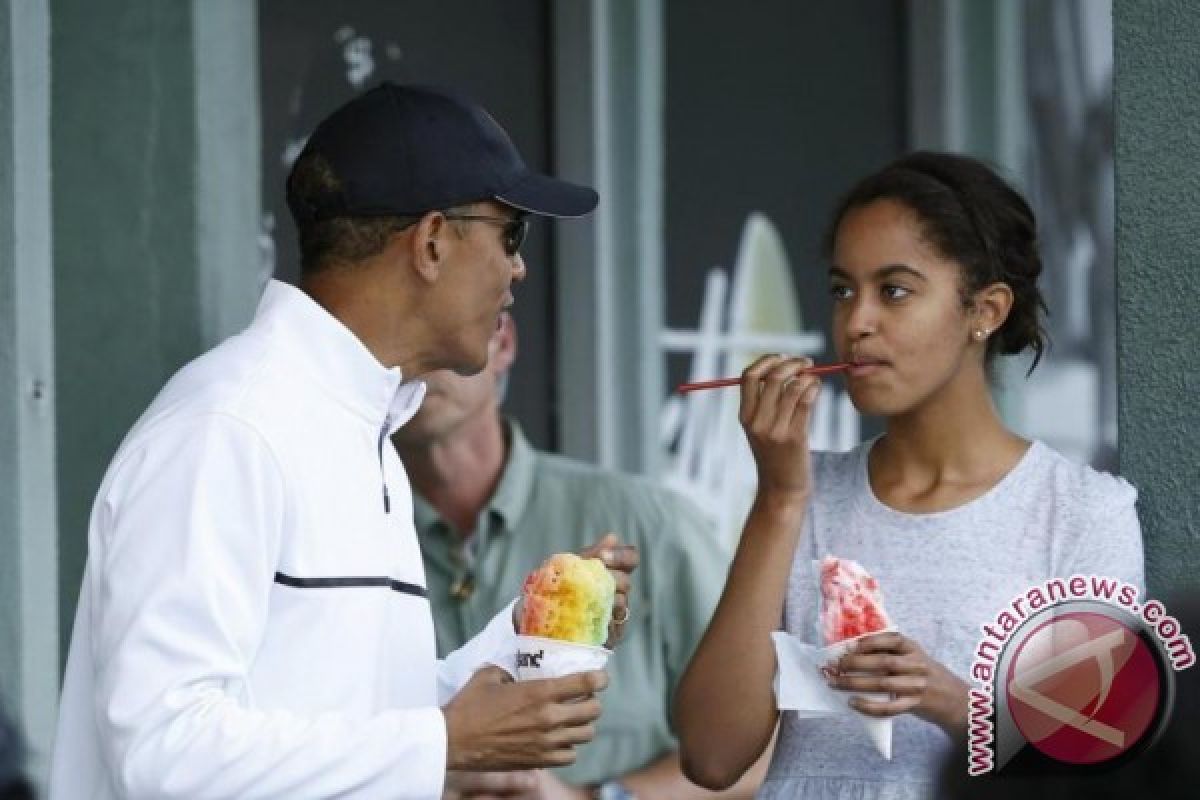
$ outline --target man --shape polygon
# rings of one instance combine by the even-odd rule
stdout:
[[[299,230],[303,267],[301,288],[271,283],[249,328],[188,365],[172,379],[122,443],[101,485],[90,522],[89,554],[67,667],[50,790],[51,798],[432,798],[441,796],[446,769],[506,769],[570,763],[576,746],[590,739],[607,675],[601,671],[519,685],[487,661],[512,668],[514,646],[513,609],[502,609],[477,638],[438,663],[407,480],[387,438],[416,412],[426,389],[416,378],[438,368],[469,374],[485,367],[489,337],[526,269],[518,251],[526,228],[524,212],[575,217],[595,207],[595,192],[529,172],[503,130],[479,106],[430,90],[384,84],[347,103],[318,126],[288,179],[289,202]],[[618,549],[610,566],[630,570],[634,560]]]
[[[418,414],[392,437],[414,487],[414,506],[441,653],[459,647],[520,589],[523,577],[550,551],[575,551],[604,531],[618,531],[642,553],[622,646],[609,661],[610,686],[603,696],[604,714],[597,725],[595,741],[580,750],[576,764],[557,773],[543,771],[522,778],[535,787],[518,793],[515,774],[459,776],[449,797],[496,796],[502,788],[529,798],[714,798],[683,778],[668,713],[675,686],[710,617],[724,583],[729,556],[700,512],[680,496],[642,481],[533,450],[517,425],[499,415],[502,388],[517,351],[517,332],[512,318],[506,313],[491,340],[487,366],[473,377],[441,372],[427,376],[427,396]],[[749,797],[761,779],[761,768],[729,795]]]

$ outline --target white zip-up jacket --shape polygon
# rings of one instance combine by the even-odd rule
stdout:
[[[89,553],[68,659],[49,792],[51,800],[126,798],[436,798],[441,796],[446,762],[446,731],[440,706],[487,660],[509,665],[516,648],[509,608],[499,614],[482,634],[442,663],[438,659],[406,474],[387,437],[416,413],[426,388],[379,364],[357,337],[300,290],[272,281],[249,328],[188,365],[172,378],[122,443],[99,489],[89,525]]]

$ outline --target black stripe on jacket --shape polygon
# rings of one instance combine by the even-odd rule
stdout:
[[[400,593],[424,598],[428,597],[427,588],[418,585],[397,580],[387,577],[343,577],[299,578],[276,572],[274,578],[275,582],[289,587],[305,589],[374,587],[387,588]]]

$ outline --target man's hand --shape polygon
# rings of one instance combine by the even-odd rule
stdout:
[[[587,789],[568,785],[548,770],[524,770],[504,772],[448,772],[446,787],[442,800],[589,800],[591,793]]]
[[[532,770],[475,772],[451,771],[447,773],[447,778],[442,800],[534,800],[539,783],[539,772]]]
[[[595,693],[607,687],[608,677],[604,670],[579,673],[559,678],[514,683],[508,673],[496,667],[485,667],[477,672],[443,709],[447,731],[447,769],[477,771],[523,769],[569,765],[575,761],[575,746],[591,741],[595,732],[592,723],[600,716],[601,708]]]
[[[616,584],[616,594],[613,610],[613,618],[609,628],[609,637],[605,646],[611,650],[620,640],[630,613],[629,593],[631,585],[631,575],[640,563],[640,555],[635,545],[622,544],[618,535],[611,532],[606,534],[599,540],[579,554],[586,558],[600,558],[613,576]]]
[[[553,773],[547,770],[541,770],[536,773],[538,783],[536,788],[528,800],[590,800],[591,792],[587,789],[570,785],[564,782]]]
[[[538,772],[530,770],[519,771],[473,772],[449,771],[442,800],[531,800],[538,785]]]

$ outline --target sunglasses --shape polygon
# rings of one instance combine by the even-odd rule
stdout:
[[[460,214],[447,214],[442,215],[447,219],[466,221],[480,221],[502,226],[502,245],[507,256],[512,257],[516,256],[526,237],[529,229],[529,219],[524,213],[512,218],[482,215]]]

